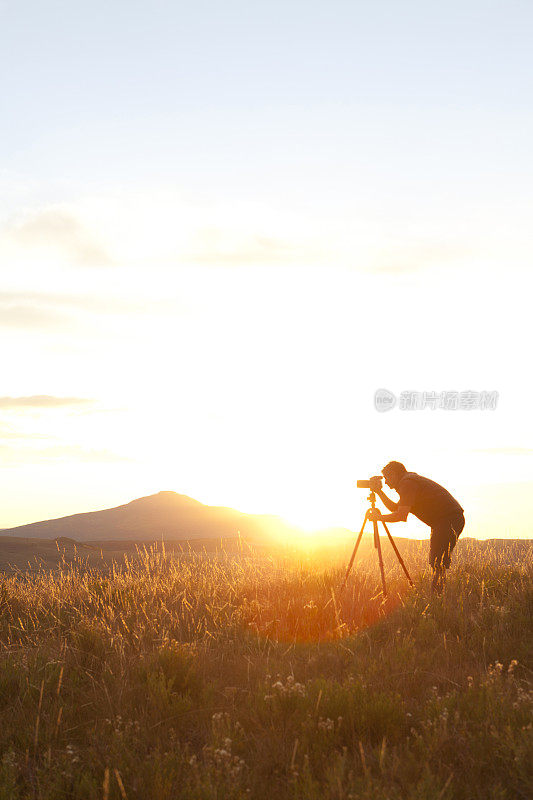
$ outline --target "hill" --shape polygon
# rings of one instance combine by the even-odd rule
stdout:
[[[299,531],[277,516],[247,514],[230,508],[205,505],[190,497],[171,491],[162,491],[110,509],[81,513],[33,523],[2,530],[2,536],[12,536],[45,539],[70,538],[81,541],[133,540],[137,541],[206,539],[235,537],[239,534],[247,539],[265,541],[293,536]]]

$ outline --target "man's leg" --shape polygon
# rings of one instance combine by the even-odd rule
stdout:
[[[464,515],[462,514],[457,517],[449,520],[444,520],[431,529],[430,551],[429,562],[433,570],[432,591],[438,594],[442,592],[446,578],[446,569],[450,567],[451,561],[451,554],[457,542],[457,540],[465,525]]]
[[[465,520],[464,515],[463,513],[451,519],[451,529],[444,557],[444,565],[447,570],[451,564],[451,554],[455,547],[458,539],[465,526]]]
[[[433,571],[432,590],[435,594],[440,594],[444,585],[445,577],[444,557],[449,539],[449,530],[445,524],[440,524],[431,529],[429,563]]]
[[[446,576],[446,569],[442,564],[438,564],[433,568],[432,591],[433,593],[439,595],[441,594],[445,584]]]

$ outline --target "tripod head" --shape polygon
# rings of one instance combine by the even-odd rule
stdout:
[[[365,517],[372,521],[374,513],[380,511],[376,507],[376,495],[374,491],[370,491],[370,492],[367,498],[370,504],[370,506],[366,513]]]

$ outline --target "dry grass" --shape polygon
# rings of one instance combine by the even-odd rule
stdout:
[[[533,553],[529,542],[481,544],[461,541],[450,581],[443,598],[430,598],[424,562],[428,543],[403,545],[417,588],[410,591],[396,564],[388,557],[389,600],[383,604],[374,553],[367,547],[343,594],[339,593],[343,566],[318,555],[307,558],[286,554],[189,554],[178,557],[153,548],[111,570],[88,568],[81,559],[56,570],[5,576],[0,587],[0,716],[0,798],[243,798],[388,798],[465,798],[529,798],[533,789],[531,636]]]

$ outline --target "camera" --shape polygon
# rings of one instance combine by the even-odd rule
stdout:
[[[382,484],[383,476],[374,476],[367,480],[357,480],[357,488],[364,489],[368,489],[374,492],[381,490]]]

